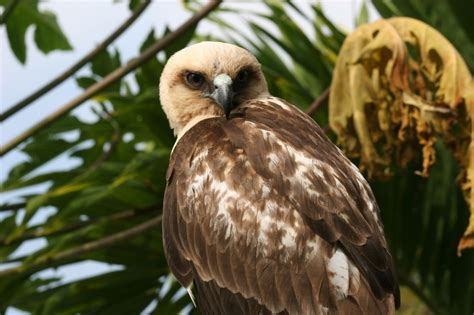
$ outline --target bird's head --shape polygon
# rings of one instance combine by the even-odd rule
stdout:
[[[162,73],[160,81],[160,101],[172,128],[177,135],[189,122],[198,117],[221,116],[229,117],[230,112],[245,101],[257,98],[268,94],[267,84],[258,61],[251,53],[244,49],[234,45],[217,42],[202,42],[181,50],[173,55],[168,61]]]

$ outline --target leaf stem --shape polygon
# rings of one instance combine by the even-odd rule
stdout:
[[[330,92],[330,87],[327,87],[319,97],[310,105],[306,111],[306,112],[309,116],[313,116],[320,107],[328,100]]]
[[[38,99],[63,82],[103,51],[131,25],[144,11],[151,2],[151,0],[146,0],[138,7],[136,9],[131,16],[112,33],[102,42],[82,58],[65,71],[49,82],[25,98],[12,106],[2,114],[0,116],[0,123]]]
[[[3,211],[16,211],[21,209],[25,207],[26,206],[26,202],[20,202],[22,203],[6,204],[0,205],[0,212]]]
[[[0,246],[4,246],[13,244],[36,238],[44,237],[48,237],[58,235],[70,232],[92,225],[115,221],[120,220],[129,219],[141,215],[148,213],[151,211],[156,209],[156,207],[152,207],[148,208],[128,210],[120,212],[114,213],[111,215],[95,218],[85,221],[80,221],[65,225],[55,229],[45,229],[41,227],[32,230],[28,230],[24,233],[13,238],[3,237],[5,238],[0,238]]]
[[[112,119],[111,115],[108,113],[104,113],[103,116],[105,120],[109,121],[109,122],[114,130],[111,139],[108,143],[109,143],[109,148],[102,153],[90,166],[85,172],[83,176],[87,176],[87,175],[92,173],[103,163],[109,158],[111,157],[115,150],[121,139],[122,134],[120,130],[119,125],[116,121]]]
[[[3,277],[27,273],[31,274],[44,268],[49,267],[67,261],[69,261],[88,253],[115,245],[117,243],[124,241],[142,234],[147,231],[160,225],[163,217],[160,215],[152,219],[126,230],[111,235],[98,240],[89,242],[79,246],[60,252],[56,255],[44,257],[29,265],[25,265],[5,270],[0,272],[0,278]]]
[[[65,104],[59,109],[22,133],[0,148],[0,157],[4,155],[21,143],[42,129],[48,126],[65,115],[70,111],[111,85],[152,58],[160,51],[167,47],[189,29],[195,25],[206,16],[221,3],[221,0],[213,0],[206,5],[174,31],[167,34],[137,57],[130,60],[126,65],[119,68],[107,75],[104,79],[88,88],[81,94]]]
[[[9,16],[16,6],[20,1],[21,0],[10,0],[5,7],[5,8],[2,15],[0,17],[0,25],[4,24],[6,23]]]

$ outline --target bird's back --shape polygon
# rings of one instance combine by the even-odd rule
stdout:
[[[199,305],[205,314],[256,314],[263,313],[318,314],[391,314],[399,302],[398,284],[395,278],[392,259],[388,251],[376,203],[369,186],[357,169],[327,138],[322,130],[306,115],[291,105],[277,98],[269,97],[248,102],[238,107],[228,120],[223,117],[208,118],[195,125],[180,138],[173,151],[167,176],[168,184],[165,196],[163,230],[166,257],[172,271],[180,283],[186,287],[195,282],[195,294]]]

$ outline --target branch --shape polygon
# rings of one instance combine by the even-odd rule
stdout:
[[[316,111],[328,100],[330,92],[330,87],[328,87],[309,107],[306,111],[306,112],[309,116],[313,116]]]
[[[5,8],[2,15],[0,17],[0,25],[6,23],[8,18],[10,14],[16,6],[20,1],[21,0],[10,0],[5,7]]]
[[[112,246],[119,242],[124,241],[137,236],[161,224],[162,216],[160,215],[150,220],[133,227],[127,230],[110,235],[99,240],[89,242],[79,246],[60,252],[55,255],[38,259],[37,262],[30,265],[11,268],[0,272],[0,278],[13,275],[17,275],[25,272],[32,273],[53,265],[72,260],[78,257],[91,252]]]
[[[68,69],[45,85],[40,88],[19,102],[13,105],[0,116],[0,122],[2,122],[42,96],[58,85],[63,82],[103,51],[131,25],[144,11],[151,2],[151,0],[146,0],[138,7],[136,9],[130,17],[111,34],[106,39]]]
[[[149,208],[128,210],[111,214],[113,215],[104,216],[85,221],[80,221],[65,225],[58,228],[49,230],[41,227],[31,230],[29,230],[24,233],[12,238],[7,237],[3,238],[0,238],[0,246],[5,246],[17,243],[36,238],[45,237],[49,237],[66,233],[81,229],[88,226],[102,223],[115,221],[119,220],[128,219],[148,213],[151,211],[156,209],[156,207],[151,207]]]
[[[172,43],[190,28],[195,25],[220,4],[222,0],[215,0],[210,2],[173,32],[167,34],[156,43],[147,49],[140,55],[136,58],[132,59],[125,65],[115,70],[108,75],[101,81],[89,87],[80,95],[64,105],[58,110],[13,139],[0,149],[0,157],[4,155],[21,143],[42,129],[46,127],[60,118],[76,107],[111,85],[152,58],[160,51]]]

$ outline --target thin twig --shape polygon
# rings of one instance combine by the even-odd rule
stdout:
[[[92,225],[100,224],[102,223],[133,218],[150,212],[151,211],[156,209],[156,207],[152,207],[148,208],[128,210],[97,218],[92,219],[85,221],[80,221],[76,222],[54,229],[50,230],[46,230],[41,227],[26,232],[13,238],[0,238],[0,246],[5,245],[9,245],[17,243],[36,238],[45,237],[49,237],[66,233],[78,230],[86,227]]]
[[[22,263],[23,261],[24,260],[31,256],[27,254],[28,255],[24,255],[17,257],[8,259],[1,262],[2,265],[7,264],[18,263]]]
[[[101,43],[69,68],[52,80],[28,96],[11,107],[2,114],[0,116],[0,122],[5,120],[36,100],[67,79],[103,51],[131,25],[144,11],[151,2],[151,0],[146,0],[138,7],[136,9],[131,16],[112,33]]]
[[[127,230],[110,235],[99,240],[89,242],[84,244],[58,253],[58,254],[40,259],[36,262],[31,264],[8,269],[0,272],[0,278],[6,276],[17,275],[23,273],[28,273],[30,274],[49,266],[55,265],[63,262],[73,260],[85,254],[98,250],[112,246],[119,242],[127,240],[140,235],[147,231],[160,225],[163,217],[160,215],[150,220],[133,227]]]
[[[172,43],[184,33],[201,20],[221,3],[221,0],[216,0],[208,3],[203,8],[184,23],[173,32],[167,34],[137,57],[131,60],[124,66],[117,69],[109,74],[101,81],[91,86],[80,95],[64,105],[58,110],[45,118],[38,123],[19,135],[13,139],[0,149],[0,157],[4,155],[21,143],[39,131],[62,117],[76,107],[111,85],[152,58],[160,51]]]
[[[93,172],[114,153],[115,150],[121,139],[121,135],[120,131],[116,130],[112,136],[112,138],[110,142],[109,143],[109,147],[107,150],[103,151],[101,155],[97,158],[86,172],[88,174],[89,174]]]
[[[8,19],[9,16],[16,6],[20,1],[21,0],[10,0],[5,7],[5,8],[2,15],[0,17],[0,25],[6,23]]]
[[[111,139],[109,142],[109,147],[107,150],[103,151],[101,155],[97,158],[85,172],[82,177],[84,177],[92,173],[104,162],[110,157],[111,157],[115,150],[121,139],[122,134],[118,122],[113,119],[111,114],[104,110],[104,112],[97,114],[103,119],[109,122],[112,127],[114,131]]]
[[[309,116],[313,116],[316,111],[328,100],[330,92],[330,87],[328,87],[308,108],[306,111],[306,112]]]
[[[26,207],[26,203],[24,202],[20,203],[12,204],[6,204],[0,205],[0,211],[14,211],[19,210],[25,207]]]

